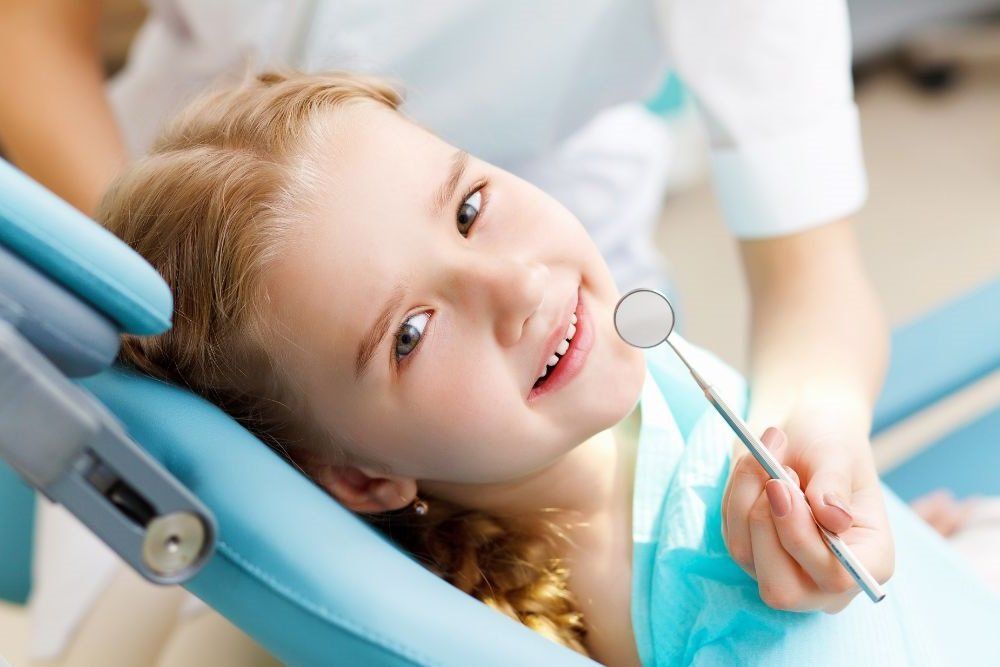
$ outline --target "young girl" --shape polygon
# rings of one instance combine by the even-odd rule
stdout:
[[[889,498],[897,544],[922,554],[912,561],[899,558],[887,601],[876,607],[862,597],[826,550],[802,503],[745,461],[729,455],[733,436],[711,412],[681,366],[661,349],[645,355],[617,339],[610,317],[618,295],[607,267],[577,219],[542,191],[445,143],[398,113],[398,94],[376,79],[340,74],[314,76],[267,74],[203,99],[184,112],[147,156],[122,175],[103,200],[98,218],[160,270],[175,294],[175,327],[157,338],[126,338],[122,358],[145,372],[187,386],[219,404],[333,495],[457,587],[564,645],[613,665],[709,661],[805,661],[913,657],[907,641],[920,635],[929,660],[959,647],[976,659],[988,655],[975,630],[1000,619],[996,606],[935,535]],[[866,512],[855,509],[853,525],[842,534],[882,583],[893,574],[893,545],[877,481],[873,479]],[[722,494],[731,469],[750,481],[730,493],[752,493],[753,557],[741,567],[727,554]],[[738,374],[689,345],[698,366],[738,408],[747,390]],[[763,438],[780,458],[786,442],[781,431],[770,429]],[[789,613],[788,609],[844,611],[835,615]],[[912,614],[932,608],[945,617],[924,620]],[[846,645],[831,657],[829,643],[840,635]]]

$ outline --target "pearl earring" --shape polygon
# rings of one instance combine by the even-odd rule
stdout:
[[[414,500],[410,504],[416,514],[421,515],[425,515],[428,511],[429,508],[427,502],[421,499],[415,495]],[[405,496],[400,495],[400,498],[405,501]]]

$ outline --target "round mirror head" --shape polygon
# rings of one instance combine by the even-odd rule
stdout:
[[[614,318],[615,327],[620,337],[630,345],[640,348],[649,348],[654,347],[665,341],[674,327],[674,312],[666,296],[655,290],[640,288],[626,293],[619,301],[615,309]]]

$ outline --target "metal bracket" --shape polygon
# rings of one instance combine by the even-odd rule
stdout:
[[[144,577],[157,584],[180,584],[195,575],[215,550],[216,522],[211,512],[160,464],[128,437],[118,420],[92,396],[65,377],[11,325],[0,318],[0,455],[30,484],[54,502],[62,504]]]

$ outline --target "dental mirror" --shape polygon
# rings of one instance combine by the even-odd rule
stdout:
[[[619,301],[614,314],[614,325],[620,337],[632,346],[640,348],[652,348],[666,341],[674,326],[675,319],[672,307],[664,295],[654,290],[642,288],[629,291]]]
[[[790,476],[781,463],[750,430],[740,417],[726,403],[711,384],[694,369],[673,341],[668,340],[675,323],[674,312],[666,296],[654,289],[638,288],[630,291],[620,298],[614,312],[614,325],[619,336],[627,343],[638,348],[651,348],[666,342],[686,367],[705,396],[771,478],[783,480],[805,500],[798,483]],[[878,602],[885,597],[885,592],[876,580],[839,537],[816,522],[817,527],[828,547],[841,564],[873,602]],[[682,347],[684,341],[677,341]]]

